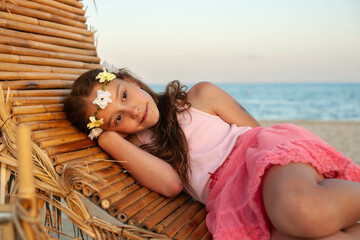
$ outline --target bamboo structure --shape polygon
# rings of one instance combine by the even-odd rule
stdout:
[[[44,223],[48,230],[61,234],[61,214],[65,214],[82,233],[74,238],[86,235],[93,239],[212,239],[206,227],[206,208],[183,192],[176,197],[166,198],[138,184],[132,176],[84,134],[75,129],[66,118],[63,109],[63,100],[70,93],[73,82],[81,74],[91,69],[101,68],[100,59],[97,55],[93,32],[88,30],[83,3],[77,0],[1,0],[0,5],[0,162],[0,199],[2,204],[13,202],[16,196],[23,194],[24,189],[35,189],[22,184],[31,184],[31,180],[18,180],[19,166],[17,149],[27,149],[31,152],[30,156],[34,175],[33,185],[36,189],[26,194],[37,197],[27,203],[26,207],[35,205],[45,210]],[[91,215],[81,199],[80,194],[85,197],[119,223],[117,225]],[[19,125],[26,131],[18,138],[16,132]],[[25,224],[24,230],[31,236],[32,230]],[[21,146],[24,140],[30,142],[25,144],[31,148]],[[23,164],[26,168],[30,169],[29,165]],[[40,213],[31,212],[33,216]]]

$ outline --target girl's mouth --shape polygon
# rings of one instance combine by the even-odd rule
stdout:
[[[148,112],[148,105],[146,105],[146,106],[143,117],[142,118],[140,123],[142,123],[146,120]]]

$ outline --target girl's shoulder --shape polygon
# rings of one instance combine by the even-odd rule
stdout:
[[[215,85],[209,82],[200,82],[191,87],[191,88],[188,92],[188,100],[191,104],[192,107],[199,110],[213,115],[217,115],[213,109],[213,103],[216,102],[216,95],[218,87]]]

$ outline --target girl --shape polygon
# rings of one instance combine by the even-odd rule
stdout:
[[[98,144],[115,159],[119,161],[140,184],[165,196],[174,196],[181,192],[183,188],[192,196],[205,204],[208,211],[207,226],[215,239],[321,239],[325,240],[346,239],[360,239],[360,183],[360,167],[331,147],[321,139],[304,129],[290,124],[285,124],[264,128],[238,103],[227,93],[210,83],[198,83],[187,92],[185,87],[177,81],[169,83],[164,93],[156,94],[148,87],[122,68],[116,75],[97,69],[85,73],[77,79],[70,94],[65,101],[65,111],[72,124],[82,131],[90,132],[89,138],[98,137]]]

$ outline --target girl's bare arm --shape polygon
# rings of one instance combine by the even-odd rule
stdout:
[[[205,82],[201,82],[192,87],[188,93],[188,99],[192,106],[195,108],[220,117],[226,122],[230,124],[235,124],[238,126],[244,126],[257,127],[261,125],[243,108],[241,104],[236,101],[232,96],[220,88],[215,85],[211,83]]]
[[[175,169],[169,164],[163,160],[158,158],[134,145],[134,144],[125,139],[116,132],[112,131],[104,131],[99,137],[98,142],[100,146],[116,160],[118,160],[123,167],[143,186],[147,187],[153,191],[168,197],[176,195],[181,192],[183,185],[179,176]]]

